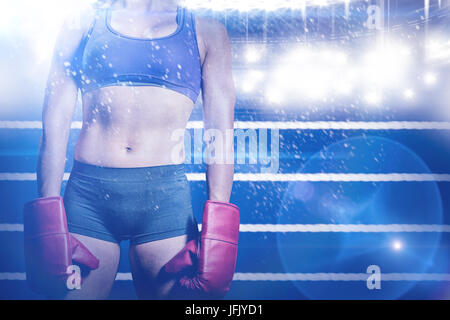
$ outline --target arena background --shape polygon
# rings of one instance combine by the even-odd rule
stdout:
[[[450,48],[449,0],[311,1],[192,1],[186,3],[199,14],[220,20],[226,25],[231,39],[234,59],[233,70],[237,90],[236,127],[241,138],[246,135],[246,148],[237,150],[236,177],[231,200],[241,208],[241,227],[239,253],[235,277],[226,299],[450,299],[449,245],[450,241],[450,88],[449,84]],[[13,0],[0,3],[0,299],[41,299],[27,288],[24,271],[22,209],[24,203],[36,196],[35,168],[40,135],[42,102],[54,38],[63,16],[69,16],[89,1]],[[201,222],[201,209],[206,196],[204,165],[193,160],[203,152],[192,143],[188,152],[187,164],[196,218]],[[135,299],[128,259],[128,242],[123,242],[119,272],[110,299]],[[66,172],[70,172],[74,147],[80,126],[80,109],[78,105],[69,143]],[[196,106],[189,125],[192,138],[201,131],[201,99]],[[268,159],[257,145],[264,141],[268,144]],[[377,282],[372,271],[381,271],[381,284]]]

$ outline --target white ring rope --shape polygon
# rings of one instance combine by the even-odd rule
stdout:
[[[437,232],[446,233],[450,233],[450,225],[424,224],[395,224],[375,225],[353,224],[241,224],[239,231],[252,233],[259,232],[285,233],[289,232],[306,233],[321,233],[330,232],[335,233],[339,232],[346,233],[412,233]],[[23,232],[23,224],[0,224],[0,232]],[[198,229],[201,230],[202,225],[198,223]]]
[[[370,274],[364,273],[235,273],[232,281],[367,281]],[[450,281],[450,274],[440,273],[381,273],[381,281]],[[26,280],[26,273],[5,273],[0,273],[0,281],[10,280],[21,281]],[[132,273],[117,273],[116,277],[116,281],[132,281]]]
[[[303,122],[299,121],[274,122],[264,121],[237,121],[235,124],[235,128],[246,129],[269,129],[292,130],[361,130],[450,130],[450,122],[434,122],[400,121],[378,121],[374,122],[352,121],[307,121]]]
[[[287,174],[258,174],[236,173],[234,176],[234,181],[268,181],[291,182],[297,181],[322,182],[332,181],[333,182],[390,182],[437,181],[450,181],[450,174],[421,174],[399,173],[353,174],[355,173],[309,173]],[[199,176],[193,176],[192,181]]]
[[[371,274],[359,273],[235,273],[233,280],[236,281],[366,281]],[[450,274],[440,274],[432,273],[428,274],[412,273],[381,273],[381,281],[450,281]]]
[[[309,173],[287,174],[245,173],[234,173],[234,181],[252,182],[293,182],[297,181],[310,182],[428,182],[432,181],[443,182],[450,182],[450,174],[429,174],[407,173],[378,173],[374,174],[334,173]],[[36,173],[0,173],[0,181],[36,181]],[[189,181],[206,181],[205,173],[187,173],[186,175]],[[64,173],[63,179],[68,180],[70,173]]]
[[[235,129],[269,129],[292,130],[450,130],[450,122],[424,121],[235,121],[234,124]],[[0,121],[0,129],[42,129],[42,121]],[[187,129],[199,129],[203,128],[203,121],[189,121],[187,125]],[[73,129],[81,129],[82,125],[82,121],[73,121],[71,127]]]
[[[311,232],[315,233],[324,232],[344,232],[381,233],[413,232],[450,232],[450,225],[429,225],[407,224],[375,225],[351,224],[278,224],[280,225],[272,224],[242,224],[240,227],[240,232],[297,232],[304,233]]]

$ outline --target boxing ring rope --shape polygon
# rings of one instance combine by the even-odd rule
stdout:
[[[363,281],[367,281],[371,274],[365,273],[235,273],[232,281]],[[450,274],[442,273],[380,273],[381,281],[428,281],[445,282],[450,281]],[[22,281],[26,280],[26,273],[0,273],[0,281],[4,280],[17,281]],[[115,281],[132,281],[132,273],[117,273]]]
[[[234,121],[235,129],[269,129],[292,130],[450,130],[450,122],[422,121]],[[0,121],[0,129],[42,129],[42,121]],[[187,125],[187,129],[199,129],[203,128],[203,121],[189,121]],[[73,121],[71,129],[81,129],[82,125],[82,121]]]
[[[450,174],[426,174],[394,173],[360,174],[348,173],[344,174],[330,173],[309,173],[287,174],[247,173],[234,173],[234,181],[253,182],[293,182],[297,181],[308,182],[429,182],[433,181],[440,182],[450,182]],[[36,173],[0,173],[0,181],[36,181]],[[186,173],[188,181],[206,181],[205,173]],[[69,179],[70,173],[66,172],[62,180],[66,181]]]
[[[411,233],[423,233],[427,232],[432,233],[436,232],[445,233],[450,233],[450,225],[422,224],[386,224],[382,225],[352,224],[241,224],[239,231],[253,233],[257,232],[284,233],[290,232],[305,233],[319,233],[323,232],[330,233]],[[23,232],[23,224],[0,224],[0,232]],[[202,225],[198,223],[198,229],[201,230]]]
[[[371,274],[363,273],[235,273],[233,280],[236,281],[366,281]],[[450,281],[450,274],[430,273],[426,274],[420,273],[380,273],[381,281]]]

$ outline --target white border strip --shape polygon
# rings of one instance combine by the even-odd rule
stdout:
[[[366,281],[371,274],[364,273],[235,273],[232,281]],[[438,273],[381,273],[381,281],[440,281],[438,282],[450,281],[450,274]],[[15,281],[21,281],[26,280],[26,273],[0,273],[0,281],[8,280]],[[116,281],[132,281],[132,273],[118,273],[116,276]]]
[[[343,173],[310,173],[288,174],[236,173],[234,175],[234,181],[242,181],[247,182],[252,181],[269,182],[267,181],[278,182],[293,182],[297,181],[310,182],[428,182],[432,181],[441,182],[450,182],[450,174],[421,174],[407,173],[365,174]],[[0,181],[36,181],[36,173],[0,173]],[[189,181],[206,181],[205,173],[187,173],[186,175]],[[68,180],[70,173],[64,173],[63,179]]]
[[[359,232],[364,233],[418,233],[431,232],[450,233],[450,225],[422,224],[397,224],[375,225],[353,224],[241,224],[239,231],[242,232],[261,232],[284,233],[288,232],[307,233],[338,232],[353,233]],[[23,232],[23,224],[0,224],[0,232]],[[198,223],[198,229],[201,230],[202,225]]]
[[[235,121],[235,129],[269,129],[292,130],[450,130],[450,122],[422,121]],[[42,121],[0,121],[0,129],[42,129]],[[203,121],[189,121],[187,125],[187,129],[199,129],[203,128]],[[81,129],[82,125],[82,121],[73,121],[71,127],[73,129]]]

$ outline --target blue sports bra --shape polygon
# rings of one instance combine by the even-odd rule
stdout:
[[[82,93],[108,86],[157,86],[170,89],[187,96],[195,103],[198,97],[201,86],[201,64],[196,35],[194,15],[185,8],[177,7],[177,30],[169,36],[158,38],[136,38],[124,35],[112,29],[109,22],[110,16],[110,9],[103,9],[99,10],[95,21],[81,45],[71,64],[70,71],[74,75]]]

